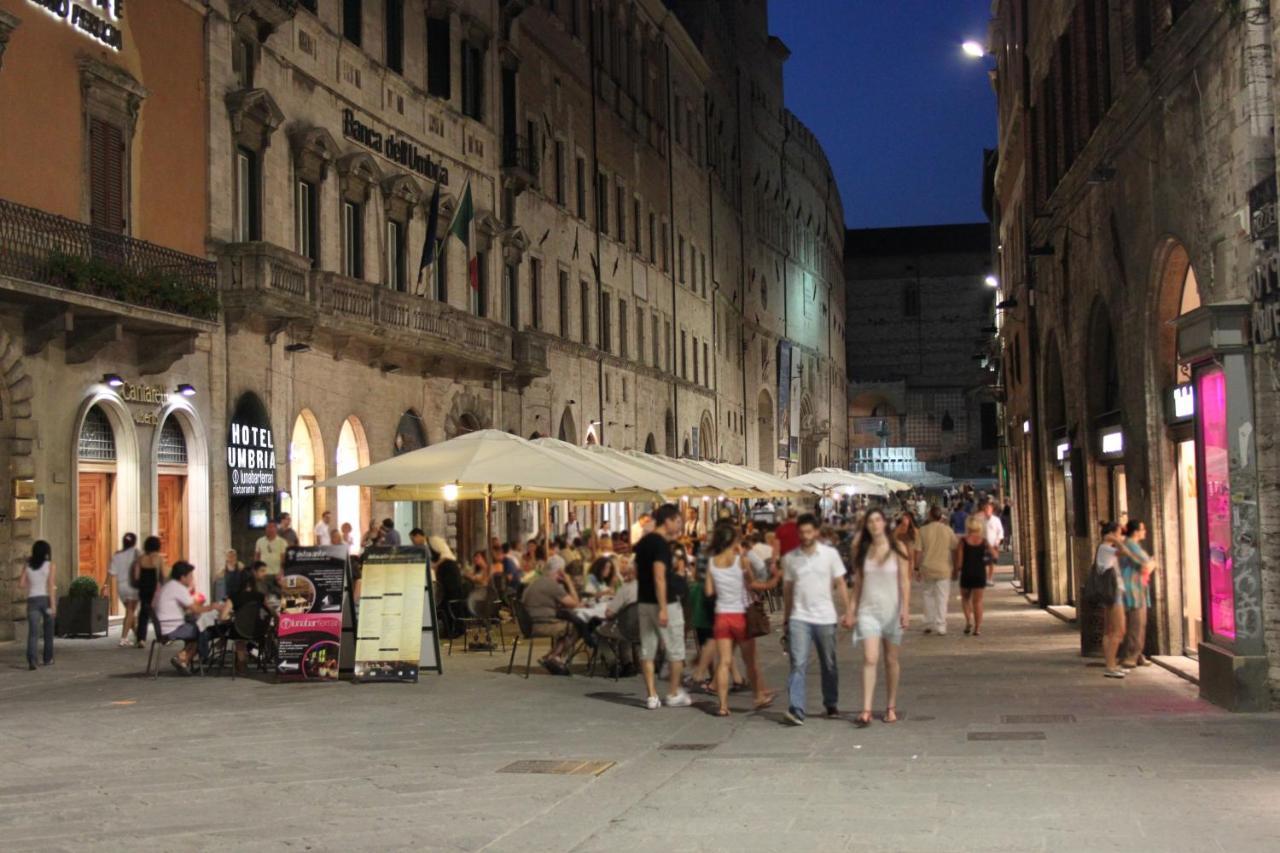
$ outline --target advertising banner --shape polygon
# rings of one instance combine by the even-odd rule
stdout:
[[[777,366],[777,459],[790,459],[791,404],[792,344],[787,340],[778,341]]]
[[[279,647],[277,675],[285,679],[314,681],[337,680],[344,597],[348,555],[345,546],[303,547],[286,550],[285,564],[280,578]]]
[[[363,555],[359,617],[356,629],[354,676],[356,681],[417,681],[420,667],[439,670],[438,645],[434,635],[434,605],[425,549],[416,547],[369,548]],[[428,630],[432,636],[423,637]]]

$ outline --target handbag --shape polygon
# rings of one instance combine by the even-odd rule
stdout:
[[[1089,605],[1097,607],[1109,607],[1115,602],[1118,591],[1116,572],[1113,568],[1101,568],[1095,562],[1086,578],[1083,593],[1083,598]]]
[[[772,627],[769,617],[762,600],[756,598],[748,607],[745,613],[747,636],[753,639],[771,634]]]

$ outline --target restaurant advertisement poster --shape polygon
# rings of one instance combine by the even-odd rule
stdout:
[[[369,548],[363,555],[359,617],[356,627],[354,679],[362,682],[391,681],[416,682],[421,668],[441,670],[434,620],[434,599],[426,550],[419,547]]]
[[[344,545],[317,547],[291,547],[286,552],[285,564],[280,580],[280,597],[277,675],[285,680],[336,681],[338,676],[342,613],[347,571],[347,551]]]

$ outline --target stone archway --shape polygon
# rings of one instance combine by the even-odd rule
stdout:
[[[574,445],[578,445],[578,434],[574,418],[571,409],[566,406],[561,417],[558,429],[558,439]]]
[[[715,447],[714,422],[709,412],[704,410],[700,422],[697,452],[699,459],[711,461],[715,459]]]
[[[186,452],[185,518],[187,547],[186,558],[196,567],[197,587],[202,590],[210,590],[211,571],[214,564],[211,551],[210,504],[210,469],[206,427],[195,408],[186,399],[178,399],[171,402],[159,415],[159,424],[164,425],[170,418],[181,428]],[[158,464],[161,459],[161,443],[162,429],[155,429],[150,456]],[[152,488],[151,518],[159,518],[159,489]],[[159,481],[159,468],[150,472],[154,483]]]
[[[444,426],[446,438],[452,438],[481,429],[487,429],[492,427],[488,413],[487,401],[469,390],[463,390],[455,395],[449,412],[445,417]]]
[[[335,455],[335,474],[339,476],[357,470],[370,464],[370,455],[365,431],[359,418],[353,415],[345,419],[340,429]],[[360,537],[372,522],[372,497],[369,489],[355,486],[337,487],[333,523],[335,529],[339,529],[342,523],[352,524],[354,536]]]
[[[676,425],[674,415],[669,408],[664,415],[664,433],[665,455],[673,458],[677,455],[677,445]]]
[[[653,433],[648,433],[644,446],[644,452],[648,454],[657,454],[657,445],[655,437]]]
[[[314,484],[326,479],[326,457],[323,440],[317,419],[312,411],[304,408],[299,413],[292,428],[288,448],[292,525],[303,545],[313,544],[313,533],[315,525],[326,507],[326,496],[323,490],[314,489]]]

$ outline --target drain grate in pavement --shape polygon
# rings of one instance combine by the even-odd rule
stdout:
[[[1045,740],[1047,735],[1042,731],[1007,731],[1003,732],[970,732],[967,736],[967,741],[1038,741]]]
[[[598,776],[616,764],[614,761],[547,760],[519,760],[501,768],[496,772],[503,773],[568,775],[591,775]]]
[[[1005,724],[1039,724],[1072,723],[1077,722],[1073,714],[1016,714],[1001,716],[1001,722]]]
[[[659,750],[666,751],[706,751],[714,749],[719,743],[669,743],[661,746]]]

